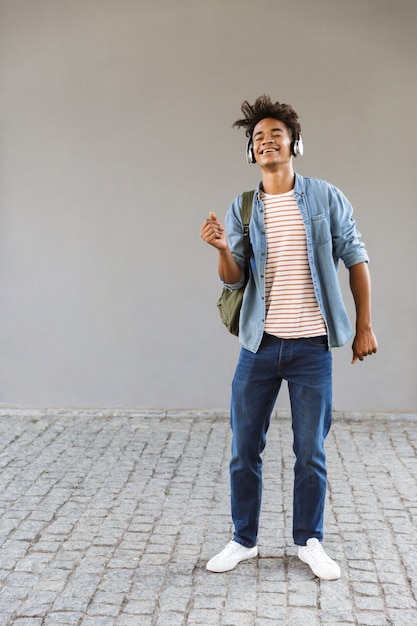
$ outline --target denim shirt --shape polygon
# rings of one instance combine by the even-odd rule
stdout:
[[[347,269],[358,263],[370,261],[352,215],[352,206],[340,190],[325,181],[296,174],[295,179],[294,195],[304,223],[306,235],[308,259],[316,298],[326,325],[329,348],[341,346],[347,343],[352,336],[352,329],[343,300],[337,273],[340,258]],[[256,354],[263,336],[266,313],[265,292],[265,274],[267,250],[267,242],[264,215],[264,207],[259,195],[261,184],[257,185],[254,196],[251,220],[249,230],[252,249],[251,253],[249,278],[244,295],[240,317],[239,340],[242,347]],[[244,269],[243,227],[240,211],[243,196],[239,194],[233,201],[226,215],[225,225],[229,247],[235,260]],[[244,277],[242,272],[242,279],[236,284],[224,284],[230,289],[239,289],[244,283]]]

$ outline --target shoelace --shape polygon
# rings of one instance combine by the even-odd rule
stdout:
[[[323,561],[330,562],[329,558],[324,551],[320,543],[316,543],[311,546],[306,546],[307,551],[313,560],[318,564]]]

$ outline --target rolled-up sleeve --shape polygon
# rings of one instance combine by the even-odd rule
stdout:
[[[355,221],[353,217],[353,210],[351,204],[341,191],[335,187],[330,186],[330,208],[331,230],[332,234],[334,255],[336,259],[341,259],[347,269],[360,262],[369,262],[369,257],[364,244],[361,240],[361,233],[357,230]]]

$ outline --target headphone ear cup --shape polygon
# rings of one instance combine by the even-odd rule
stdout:
[[[252,164],[256,163],[256,160],[254,154],[251,136],[248,140],[246,147],[246,157],[248,164]]]
[[[298,139],[293,142],[292,151],[293,156],[297,157],[297,156],[301,155],[302,157],[303,153],[303,143],[301,135],[300,135]]]

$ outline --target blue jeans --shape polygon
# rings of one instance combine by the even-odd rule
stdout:
[[[232,453],[230,465],[231,497],[231,509],[234,526],[234,540],[247,547],[256,546],[262,497],[262,453],[265,447],[270,418],[283,380],[287,380],[291,405],[293,437],[293,448],[295,455],[293,507],[293,536],[295,544],[305,545],[307,539],[313,537],[323,540],[323,523],[326,488],[326,470],[324,442],[331,426],[332,404],[332,354],[328,349],[326,336],[301,339],[281,339],[265,333],[259,349],[255,354],[242,348],[232,384],[231,416],[232,440]]]

